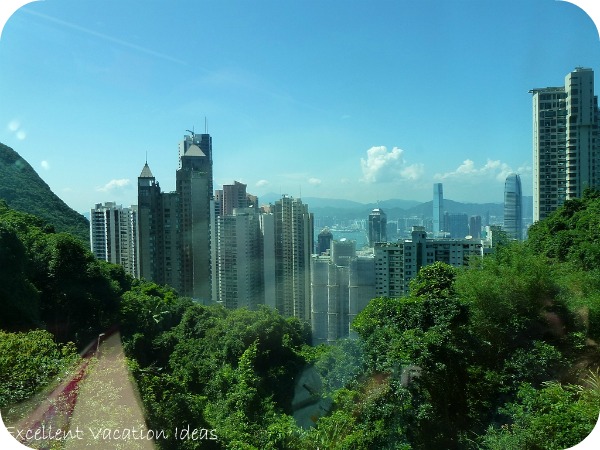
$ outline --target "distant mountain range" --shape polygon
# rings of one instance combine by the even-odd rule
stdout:
[[[387,215],[389,221],[402,217],[411,217],[430,218],[434,215],[432,201],[422,202],[411,200],[391,199],[374,203],[362,203],[349,200],[311,197],[302,197],[302,202],[308,204],[310,211],[314,213],[316,217],[334,217],[338,220],[348,220],[360,218],[367,218],[370,212],[375,208],[381,208]],[[448,199],[444,199],[443,210],[452,213],[465,213],[470,216],[480,215],[484,219],[488,214],[500,221],[503,217],[503,203],[466,203],[458,202]],[[532,216],[532,197],[523,196],[523,214],[525,218]],[[265,204],[272,203],[281,198],[281,195],[270,193],[259,198],[259,204]]]
[[[43,181],[29,163],[10,147],[0,143],[0,197],[13,209],[38,216],[54,227],[57,232],[68,232],[80,238],[87,244],[89,240],[89,223],[86,218],[72,209],[57,196],[52,191],[48,185]]]

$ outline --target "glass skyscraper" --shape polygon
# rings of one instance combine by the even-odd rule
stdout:
[[[504,229],[510,238],[522,240],[522,230],[523,226],[522,211],[522,197],[521,180],[519,175],[513,173],[508,175],[505,182],[504,199]]]

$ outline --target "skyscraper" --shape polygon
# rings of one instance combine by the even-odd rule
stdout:
[[[523,217],[522,212],[522,199],[521,180],[519,175],[513,173],[508,175],[505,182],[504,199],[504,229],[510,238],[520,240],[522,240]]]
[[[180,294],[209,303],[212,296],[211,274],[213,265],[211,251],[211,233],[214,233],[211,219],[214,215],[214,206],[212,194],[213,181],[212,170],[212,141],[210,135],[206,134],[193,134],[184,138],[180,145],[180,167],[176,173],[176,191],[179,198],[179,208],[178,215],[179,223],[181,266],[181,281]]]
[[[263,251],[258,211],[252,208],[234,208],[233,214],[218,216],[217,221],[218,262],[217,267],[218,301],[228,308],[246,307],[250,309],[256,309],[259,304],[264,304]]]
[[[443,229],[444,224],[443,197],[443,183],[433,183],[433,233],[434,237],[438,237],[440,233]]]
[[[313,226],[314,220],[313,216],[308,210],[308,206],[299,199],[295,199],[285,195],[273,205],[275,241],[274,239],[275,261],[275,290],[276,308],[283,315],[287,317],[293,316],[303,320],[310,320],[310,291],[311,275],[310,264],[314,237]]]
[[[369,215],[368,221],[369,227],[368,232],[369,246],[374,247],[375,243],[380,242],[387,242],[387,215],[382,209],[376,208]]]
[[[179,146],[179,168],[176,173],[176,192],[163,193],[146,162],[138,180],[138,228],[140,276],[160,284],[170,284],[181,294],[208,303],[212,298],[211,276],[213,271],[213,259],[211,253],[213,246],[211,242],[214,237],[214,203],[212,197],[212,141],[208,134],[196,135],[185,136]]]
[[[333,240],[333,235],[327,226],[319,234],[317,238],[317,249],[316,253],[320,255],[327,252],[331,248],[331,244]]]
[[[565,76],[565,87],[552,87],[533,89],[529,92],[533,94],[533,173],[534,221],[543,219],[560,206],[568,199],[580,197],[585,187],[598,187],[600,183],[600,140],[597,136],[600,117],[597,97],[594,93],[594,74],[592,69],[579,67]]]
[[[92,253],[99,259],[123,266],[127,273],[134,277],[139,277],[138,245],[137,205],[127,209],[113,202],[107,202],[103,204],[96,204],[90,215],[90,241]]]

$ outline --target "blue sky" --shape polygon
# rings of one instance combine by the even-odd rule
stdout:
[[[565,75],[579,65],[596,70],[596,92],[600,92],[600,42],[594,22],[576,5],[552,0],[507,1],[372,1],[304,0],[300,1],[110,0],[47,0],[24,5],[7,21],[0,40],[0,141],[20,152],[64,201],[82,213],[100,202],[113,201],[127,205],[137,203],[136,180],[146,159],[164,191],[174,190],[178,145],[187,129],[204,132],[205,116],[213,142],[215,187],[237,180],[248,184],[248,192],[260,196],[270,192],[371,202],[393,198],[430,201],[433,182],[443,182],[445,197],[459,201],[502,202],[504,177],[513,170],[522,175],[524,194],[531,195],[532,128],[530,88],[563,85]]]

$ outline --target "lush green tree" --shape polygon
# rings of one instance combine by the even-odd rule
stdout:
[[[584,388],[572,385],[562,385],[557,382],[547,382],[540,389],[536,389],[529,384],[523,384],[518,393],[517,401],[507,405],[503,410],[507,421],[503,425],[490,427],[481,440],[482,447],[491,450],[519,449],[560,450],[571,447],[579,443],[589,434],[596,424],[600,407],[600,390],[597,385],[591,388]]]
[[[49,332],[42,330],[36,330],[23,333],[9,333],[0,331],[0,407],[4,408],[10,405],[28,398],[52,379],[56,375],[77,360],[78,355],[72,342],[62,346],[56,343]]]

